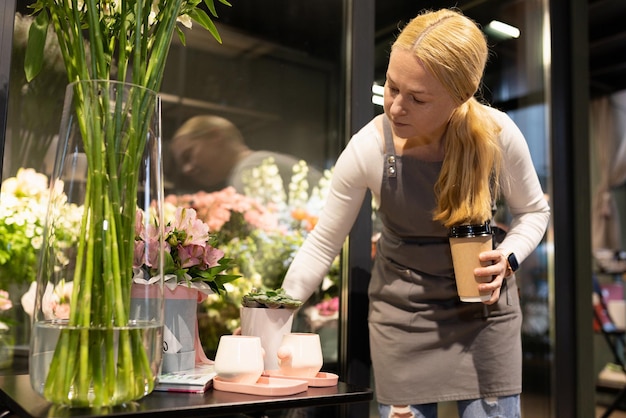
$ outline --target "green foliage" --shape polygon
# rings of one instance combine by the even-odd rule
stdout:
[[[288,234],[276,231],[253,230],[246,238],[230,241],[229,245],[222,247],[232,255],[245,277],[258,276],[262,278],[263,286],[267,288],[279,288],[298,249],[303,244],[304,236],[298,231],[292,231]]]

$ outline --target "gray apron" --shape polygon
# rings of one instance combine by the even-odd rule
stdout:
[[[377,399],[380,403],[393,405],[418,404],[521,394],[521,314],[515,276],[509,277],[503,285],[499,302],[490,306],[479,303],[462,303],[457,294],[446,228],[431,219],[436,202],[433,188],[441,169],[441,162],[424,162],[410,157],[396,156],[388,120],[384,117],[385,164],[381,191],[380,214],[384,227],[378,243],[369,290],[369,319],[370,341]]]

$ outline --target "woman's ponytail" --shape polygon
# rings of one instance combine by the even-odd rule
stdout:
[[[435,186],[438,204],[433,218],[448,227],[455,225],[470,223],[482,223],[491,218],[492,201],[497,197],[492,195],[498,188],[501,159],[501,152],[498,140],[500,128],[496,122],[475,98],[470,98],[453,112],[444,137],[445,156],[440,176]]]

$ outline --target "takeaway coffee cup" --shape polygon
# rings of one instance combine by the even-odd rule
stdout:
[[[458,293],[462,302],[480,302],[489,300],[491,296],[491,292],[479,292],[478,287],[480,283],[492,281],[490,277],[476,277],[473,272],[475,268],[488,266],[491,262],[479,262],[479,253],[492,250],[493,246],[492,239],[492,232],[489,223],[469,225],[461,225],[450,228],[449,233],[449,238]]]

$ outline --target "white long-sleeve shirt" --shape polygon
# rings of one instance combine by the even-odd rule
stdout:
[[[314,229],[296,255],[285,277],[283,287],[291,296],[305,300],[318,288],[354,223],[368,189],[372,192],[375,202],[379,202],[384,168],[384,151],[380,119],[384,116],[380,114],[353,136],[336,163],[327,202]],[[514,253],[520,263],[533,251],[542,239],[549,221],[550,210],[537,176],[525,138],[519,129],[507,114],[492,108],[488,108],[502,128],[500,135],[503,159],[503,168],[500,181],[502,195],[508,206],[512,219],[505,239],[498,248],[504,254]]]

